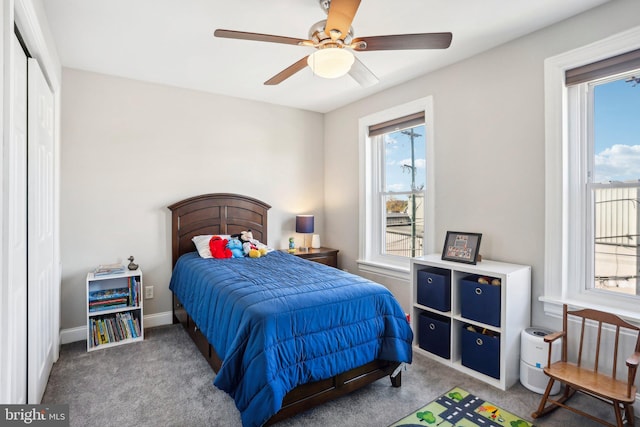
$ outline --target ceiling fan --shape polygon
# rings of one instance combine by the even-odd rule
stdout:
[[[360,0],[319,0],[321,8],[327,13],[327,19],[314,24],[309,31],[309,39],[301,39],[274,35],[218,29],[213,33],[217,37],[314,47],[318,50],[289,66],[265,82],[264,85],[277,85],[307,66],[311,68],[316,75],[327,78],[335,78],[348,74],[362,86],[367,87],[379,82],[377,78],[360,60],[354,56],[352,51],[364,52],[370,51],[419,49],[446,49],[451,45],[452,33],[448,32],[391,35],[354,38],[351,25],[360,4]]]

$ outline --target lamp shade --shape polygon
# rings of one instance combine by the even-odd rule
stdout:
[[[340,77],[348,73],[355,60],[354,55],[348,50],[341,48],[326,48],[318,50],[310,55],[307,60],[308,65],[316,75],[326,78],[335,78]]]
[[[314,233],[314,215],[296,215],[296,233]]]

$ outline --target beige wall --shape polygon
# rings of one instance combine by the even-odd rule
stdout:
[[[543,30],[332,112],[325,115],[325,208],[326,244],[340,249],[342,267],[357,272],[358,243],[356,238],[344,239],[358,230],[358,119],[364,116],[429,95],[434,97],[436,185],[435,242],[440,247],[447,230],[463,230],[483,233],[480,253],[487,258],[533,266],[533,324],[549,324],[538,298],[543,291],[544,267],[544,142],[544,58],[579,47],[640,24],[640,2],[636,0],[617,0],[609,4]],[[408,282],[371,276],[390,287],[407,310],[410,302]]]
[[[144,284],[155,286],[155,299],[145,301],[145,315],[171,311],[169,284],[171,268],[170,245],[170,211],[165,207],[174,202],[203,193],[226,192],[249,195],[272,205],[269,215],[269,244],[277,248],[286,248],[288,238],[294,234],[294,216],[298,213],[316,214],[316,230],[322,235],[323,203],[323,118],[321,114],[64,68],[62,89],[61,186],[62,329],[85,326],[85,274],[100,263],[110,263],[134,255],[144,272]]]

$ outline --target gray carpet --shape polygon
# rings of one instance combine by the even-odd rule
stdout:
[[[212,384],[215,375],[180,325],[172,325],[145,330],[145,341],[87,353],[85,341],[62,345],[59,361],[54,365],[42,403],[70,404],[70,426],[134,426],[138,427],[173,426],[241,426],[240,417],[232,399]],[[416,355],[413,362],[403,374],[402,388],[391,388],[389,379],[384,379],[344,397],[281,422],[277,426],[387,426],[424,405],[456,385],[531,421],[530,415],[539,403],[540,395],[531,392],[519,384],[504,392],[422,356]],[[565,410],[559,410],[535,423],[540,426],[589,426],[598,424]],[[584,396],[576,396],[573,400],[593,411],[602,413],[613,423],[614,418],[612,409],[603,403]]]

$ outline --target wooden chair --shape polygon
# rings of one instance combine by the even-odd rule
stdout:
[[[541,417],[560,407],[565,408],[595,421],[610,426],[614,425],[592,415],[565,404],[568,399],[574,395],[576,391],[590,395],[613,405],[617,426],[623,426],[622,407],[625,411],[627,425],[634,426],[633,404],[636,393],[635,378],[640,356],[640,335],[636,338],[635,353],[626,359],[628,374],[625,380],[616,379],[619,339],[621,328],[631,329],[631,334],[638,334],[639,328],[626,322],[617,316],[612,314],[591,309],[585,309],[574,311],[567,311],[567,305],[563,306],[563,330],[545,336],[544,341],[548,343],[549,348],[547,365],[544,369],[545,374],[549,377],[549,381],[537,411],[532,414],[533,418]],[[611,374],[599,372],[600,347],[602,335],[603,325],[610,325],[611,329],[615,329],[615,338],[612,349],[613,353],[603,351],[603,357],[612,357],[613,363]],[[576,362],[568,362],[567,357],[567,346],[570,339],[568,332],[568,315],[581,319],[580,339]],[[593,367],[584,365],[582,360],[587,358],[591,346],[585,344],[585,326],[587,319],[597,323],[597,336],[593,356],[595,361]],[[562,349],[561,360],[551,364],[552,343],[562,337]],[[549,399],[549,394],[556,380],[565,385],[562,395],[556,400]]]

